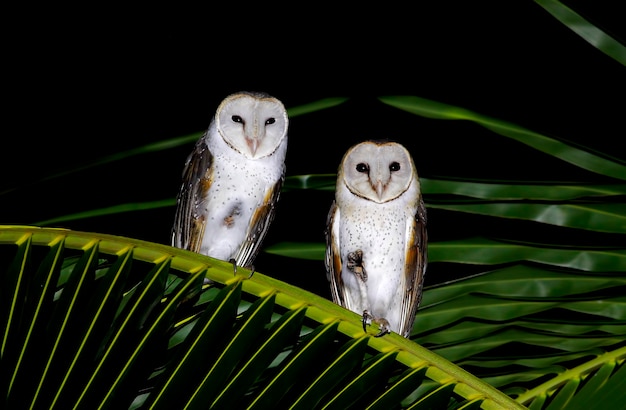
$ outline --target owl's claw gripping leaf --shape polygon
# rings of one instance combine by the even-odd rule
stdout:
[[[391,332],[391,328],[389,322],[384,318],[375,318],[370,314],[368,310],[364,310],[363,313],[362,320],[363,328],[364,332],[367,332],[366,327],[372,323],[375,323],[379,325],[380,330],[374,337],[380,337]]]

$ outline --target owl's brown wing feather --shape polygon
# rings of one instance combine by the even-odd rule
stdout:
[[[193,251],[199,252],[204,234],[205,222],[204,218],[200,216],[197,210],[204,195],[210,187],[212,182],[211,176],[212,172],[213,157],[206,144],[204,135],[196,143],[192,152],[188,157],[183,171],[182,182],[177,198],[177,204],[172,231],[172,246]]]
[[[426,214],[426,209],[422,198],[420,198],[415,217],[410,223],[407,230],[405,275],[404,278],[406,285],[406,294],[402,305],[400,334],[405,337],[409,337],[413,328],[418,307],[421,301],[425,271],[427,264],[427,234],[426,225],[427,221]]]
[[[333,302],[341,306],[346,307],[346,299],[343,282],[341,277],[342,267],[338,230],[338,224],[340,216],[340,211],[335,201],[333,201],[327,217],[325,233],[326,246],[325,259],[325,265],[327,273],[327,278],[330,284],[331,295]]]
[[[235,256],[237,265],[250,269],[260,250],[261,246],[271,224],[275,217],[276,212],[276,208],[284,181],[285,173],[284,167],[282,174],[278,181],[266,191],[262,204],[256,209],[252,217],[246,233],[246,237]]]

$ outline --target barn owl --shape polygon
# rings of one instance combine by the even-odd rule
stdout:
[[[178,195],[172,234],[172,245],[233,263],[235,271],[238,265],[254,270],[253,263],[274,216],[285,174],[285,160],[287,145],[288,115],[282,102],[266,93],[250,92],[239,92],[226,97],[218,107],[208,129],[195,145],[184,166],[182,182]]]
[[[418,176],[412,157],[405,147],[398,143],[387,141],[365,141],[350,147],[344,155],[338,170],[335,197],[327,217],[325,264],[333,301],[342,306],[363,316],[363,329],[372,322],[379,324],[380,332],[375,336],[381,336],[392,331],[409,338],[421,296],[427,261],[426,209],[422,198]]]

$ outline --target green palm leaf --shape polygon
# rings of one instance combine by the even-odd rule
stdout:
[[[427,288],[417,318],[413,336],[415,341],[467,369],[531,408],[546,408],[544,401],[550,396],[549,404],[558,408],[560,399],[569,395],[584,397],[588,394],[605,394],[585,387],[586,382],[578,384],[581,379],[592,375],[603,366],[621,364],[626,357],[626,300],[622,295],[626,285],[626,277],[604,272],[588,272],[513,265],[489,271],[469,278]],[[537,384],[532,383],[542,378],[546,380]]]
[[[455,195],[497,201],[531,200],[536,201],[561,201],[584,198],[604,197],[608,199],[626,194],[626,185],[622,184],[604,185],[599,184],[571,185],[544,184],[538,185],[519,184],[515,181],[510,181],[506,184],[500,183],[484,183],[464,181],[456,181],[425,178],[420,178],[423,193],[427,195]]]
[[[221,352],[218,349],[219,355],[215,360],[209,371],[205,374],[200,384],[190,399],[188,404],[192,406],[196,404],[206,403],[219,394],[222,388],[229,380],[229,375],[233,372],[240,361],[240,351],[252,349],[256,336],[262,333],[264,326],[269,323],[275,304],[275,298],[272,294],[272,296],[260,299],[249,307],[245,312],[245,316],[236,330],[235,334]],[[178,398],[175,389],[173,392],[173,399]],[[206,351],[203,345],[198,344],[199,349]],[[169,405],[166,401],[166,406]]]
[[[442,262],[480,264],[499,264],[523,261],[538,263],[581,270],[598,272],[609,271],[622,271],[626,265],[626,249],[616,249],[612,247],[604,249],[600,248],[596,249],[586,247],[572,248],[543,246],[539,244],[520,244],[477,237],[463,240],[434,242],[428,249],[430,262]]]
[[[522,203],[478,203],[444,204],[430,203],[430,208],[434,208],[497,217],[525,220],[571,228],[616,233],[626,233],[626,210],[622,204],[615,203],[583,204],[572,203],[568,204],[544,204]]]
[[[186,402],[191,406],[209,403],[218,408],[227,405],[250,407],[303,405],[314,396],[321,407],[335,403],[358,403],[368,406],[405,406],[435,399],[457,409],[473,403],[485,409],[520,408],[513,400],[441,357],[395,334],[377,338],[362,331],[359,316],[321,298],[256,272],[250,279],[248,270],[233,276],[231,264],[175,248],[126,238],[56,229],[7,226],[0,228],[2,334],[1,383],[7,408],[21,407],[26,399],[28,405],[50,408],[90,407],[137,408],[144,406],[163,408]],[[380,394],[364,394],[364,390]]]
[[[624,65],[626,65],[626,47],[590,23],[575,12],[560,2],[553,0],[534,0],[555,18],[577,34],[594,47]]]
[[[570,144],[553,139],[508,122],[479,114],[466,109],[414,96],[390,96],[379,98],[381,102],[412,113],[429,118],[451,120],[467,120],[480,125],[498,134],[512,139],[534,148],[540,151],[584,169],[603,175],[622,180],[626,180],[626,165],[615,159],[608,159],[591,153],[589,149],[585,150],[580,149]]]
[[[622,271],[626,263],[626,250],[612,247],[594,249],[581,247],[577,248],[553,247],[540,244],[522,244],[477,237],[459,240],[432,242],[428,244],[428,253],[429,263],[441,262],[471,264],[482,265],[500,264],[524,261],[590,271]],[[265,251],[272,254],[320,261],[324,259],[325,245],[321,243],[280,242],[266,247]]]

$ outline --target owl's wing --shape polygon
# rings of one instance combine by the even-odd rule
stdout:
[[[427,264],[427,234],[426,225],[427,221],[426,214],[426,209],[422,198],[420,198],[415,217],[407,225],[406,257],[405,274],[404,278],[407,291],[402,306],[400,334],[406,337],[409,337],[413,327],[417,310],[421,300],[425,272]]]
[[[331,294],[333,302],[342,306],[346,307],[346,301],[343,282],[341,277],[342,265],[340,250],[338,227],[339,227],[340,212],[336,202],[333,201],[327,217],[325,233],[326,244],[325,261],[325,265],[327,273],[327,278],[330,283]]]
[[[204,195],[208,190],[212,182],[211,171],[213,156],[208,148],[204,137],[198,140],[192,152],[188,157],[183,171],[182,184],[177,197],[177,204],[172,231],[172,246],[196,252],[200,252],[205,226],[205,219],[199,215],[197,210]]]
[[[275,216],[277,205],[284,180],[285,174],[285,169],[283,166],[283,171],[281,176],[275,184],[267,189],[262,203],[255,211],[252,217],[246,233],[245,239],[235,256],[238,265],[248,268],[252,268],[253,263],[261,248],[262,243]]]

